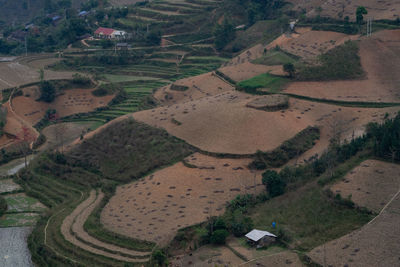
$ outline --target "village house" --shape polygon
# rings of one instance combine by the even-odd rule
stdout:
[[[265,231],[257,230],[258,229],[253,229],[253,230],[245,235],[245,236],[247,239],[248,243],[258,248],[265,247],[275,242],[277,237],[277,236],[269,232]]]
[[[104,39],[125,39],[127,38],[127,34],[125,31],[117,30],[111,28],[107,28],[99,27],[94,33],[94,37]]]

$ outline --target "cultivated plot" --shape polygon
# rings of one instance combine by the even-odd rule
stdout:
[[[216,216],[223,213],[227,201],[231,200],[239,194],[262,192],[265,188],[261,183],[261,173],[253,173],[246,168],[251,159],[219,159],[196,153],[185,159],[187,167],[181,162],[156,172],[136,182],[118,187],[115,195],[105,207],[101,215],[101,222],[109,229],[115,232],[135,238],[151,241],[164,245],[171,241],[179,229],[205,221],[211,216]]]

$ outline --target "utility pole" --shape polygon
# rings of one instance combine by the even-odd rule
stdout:
[[[27,45],[27,37],[25,34],[25,54],[27,57],[27,50],[28,52]]]

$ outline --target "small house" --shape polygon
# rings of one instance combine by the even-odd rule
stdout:
[[[277,236],[269,232],[255,229],[253,229],[253,230],[245,235],[245,236],[250,244],[257,247],[258,248],[265,247],[275,242],[277,237]]]
[[[106,28],[100,27],[94,32],[94,36],[98,38],[105,39],[124,39],[127,37],[127,33],[125,31],[117,30],[110,28]]]

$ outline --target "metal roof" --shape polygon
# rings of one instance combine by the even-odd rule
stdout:
[[[276,238],[277,236],[269,232],[265,231],[257,230],[258,229],[253,229],[252,231],[245,235],[247,238],[251,240],[256,242],[258,241],[265,236],[269,236],[274,237]]]

